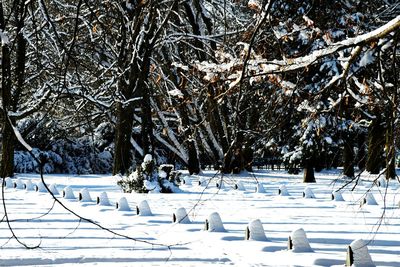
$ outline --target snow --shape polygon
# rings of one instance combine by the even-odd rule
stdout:
[[[207,221],[206,222],[206,230],[208,230],[210,232],[224,232],[226,231],[224,227],[220,216],[218,212],[214,212],[210,214]]]
[[[290,236],[292,244],[292,248],[291,251],[294,252],[298,253],[299,252],[313,252],[313,251],[310,245],[307,237],[305,232],[303,228],[300,228],[293,231]]]
[[[82,202],[91,202],[93,201],[87,188],[83,188],[83,190],[82,188],[79,194],[79,200]]]
[[[111,206],[111,204],[109,200],[108,196],[106,192],[102,192],[97,198],[97,201],[96,201],[98,205],[103,206]]]
[[[373,262],[368,250],[367,244],[364,240],[360,239],[356,240],[354,240],[350,245],[351,248],[353,252],[353,259],[354,261],[352,266],[357,267],[375,267],[375,265]]]
[[[153,216],[152,212],[148,203],[146,200],[142,200],[139,204],[137,209],[138,211],[138,215],[143,216]]]
[[[262,184],[263,183],[258,183],[256,187],[256,192],[259,193],[265,193],[266,192]]]
[[[14,183],[14,187],[17,189],[25,189],[25,185],[23,181],[21,180],[23,179],[18,178]]]
[[[8,176],[5,180],[5,187],[8,188],[13,188],[14,186],[14,184],[11,178],[9,177]]]
[[[116,205],[117,210],[120,211],[131,211],[131,209],[129,205],[126,197],[121,197],[118,201]]]
[[[290,193],[288,191],[286,186],[284,185],[280,185],[279,189],[278,191],[279,195],[284,196],[290,196]]]
[[[260,220],[258,219],[251,221],[248,226],[249,236],[249,240],[262,241],[267,241],[267,237],[266,237],[264,229],[262,224]]]
[[[191,223],[190,219],[189,218],[185,208],[183,207],[179,207],[174,214],[174,218],[173,222],[179,223],[182,224],[186,224]]]
[[[91,202],[70,201],[57,196],[61,202],[75,212],[93,220],[117,233],[133,237],[139,241],[130,240],[105,231],[85,221],[81,221],[52,200],[50,194],[13,188],[4,188],[7,210],[11,225],[21,241],[31,246],[40,244],[41,249],[27,250],[13,239],[5,221],[0,222],[0,238],[2,249],[0,258],[1,266],[111,266],[220,266],[224,265],[239,266],[344,266],[348,246],[355,240],[363,239],[375,266],[398,266],[399,259],[400,235],[399,183],[394,179],[384,191],[373,182],[378,177],[367,173],[361,175],[363,185],[351,190],[355,182],[345,186],[349,180],[342,179],[341,170],[326,171],[316,174],[317,183],[311,185],[318,199],[304,199],[302,194],[307,185],[302,182],[302,175],[289,175],[282,171],[257,170],[254,174],[265,187],[265,193],[259,194],[253,191],[257,183],[251,173],[225,177],[227,185],[233,180],[241,182],[246,190],[240,191],[227,186],[226,190],[218,190],[214,183],[221,177],[210,171],[204,171],[202,175],[190,175],[194,185],[201,179],[212,182],[199,186],[181,185],[182,193],[172,194],[153,194],[121,193],[116,177],[97,175],[45,175],[45,182],[61,190],[69,186],[75,193],[87,188],[93,196],[103,196],[105,191],[112,206],[104,206]],[[312,252],[287,251],[287,240],[293,231],[303,227]],[[124,196],[128,205],[133,208],[144,200],[152,206],[153,216],[138,216],[135,210],[119,212],[113,206]],[[245,241],[245,227],[255,227],[254,219],[259,219],[268,240],[261,241]],[[171,214],[182,207],[189,211],[192,224],[175,224],[171,222]],[[16,177],[25,183],[29,180],[39,186],[40,176],[32,174],[20,174]],[[377,205],[359,205],[368,190],[377,201]],[[345,201],[332,201],[331,194],[343,186],[341,192]],[[221,232],[204,231],[204,222],[207,218],[210,228],[218,226]],[[283,198],[276,193],[284,185],[291,195]],[[297,238],[301,236],[298,232],[292,236],[295,247]],[[356,258],[356,247],[352,246]]]
[[[68,186],[64,188],[63,193],[63,197],[64,199],[75,200],[76,198],[74,194],[73,189],[69,186]]]
[[[192,185],[192,182],[190,176],[184,176],[183,179],[183,183],[188,186]]]
[[[42,193],[47,193],[47,190],[43,182],[42,181],[38,181],[40,182],[37,182],[36,187],[36,191]]]
[[[303,195],[304,198],[315,198],[315,196],[312,189],[310,187],[306,187],[304,190]]]

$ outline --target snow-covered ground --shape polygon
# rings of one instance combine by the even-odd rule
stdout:
[[[375,186],[371,191],[378,205],[360,204],[366,192],[371,186],[372,177],[364,176],[362,185],[357,186],[353,192],[342,190],[343,201],[331,201],[332,190],[340,187],[344,181],[333,181],[339,177],[339,171],[326,172],[317,174],[317,184],[302,184],[300,175],[288,175],[284,172],[259,170],[253,175],[225,176],[222,189],[216,188],[220,175],[209,181],[208,188],[197,185],[200,178],[212,179],[213,172],[206,172],[201,176],[190,176],[192,185],[181,185],[185,193],[173,194],[122,194],[114,177],[89,175],[81,176],[45,175],[46,184],[56,183],[60,192],[69,185],[76,197],[82,188],[87,188],[93,201],[89,202],[59,198],[64,204],[77,213],[93,220],[117,233],[133,237],[136,241],[114,235],[75,217],[53,201],[48,193],[40,193],[21,189],[5,188],[5,203],[11,226],[16,236],[30,247],[40,245],[38,249],[27,250],[14,240],[4,218],[0,225],[0,266],[80,265],[85,266],[196,266],[210,265],[253,266],[344,266],[347,248],[353,240],[362,239],[369,241],[368,248],[372,259],[377,266],[400,266],[400,232],[399,185],[398,181],[390,182],[387,189]],[[291,232],[300,228],[305,230],[312,252],[295,252],[287,250],[288,238]],[[262,233],[256,232],[262,241],[244,240],[246,227],[255,219],[261,220],[267,240],[263,239]],[[204,230],[206,218],[212,225],[214,217],[208,218],[212,212],[218,212],[226,232],[212,232]],[[172,223],[174,213],[181,207],[186,208],[190,222],[184,224]],[[154,216],[136,216],[136,206],[146,199]],[[107,192],[112,206],[98,206],[94,200],[103,192]],[[132,211],[120,211],[115,208],[115,203],[125,196]],[[37,184],[40,177],[36,175],[18,174],[25,184],[28,179]],[[241,180],[246,191],[234,190],[234,185]],[[256,192],[256,180],[261,183],[265,192]],[[286,186],[288,195],[278,195],[279,187],[283,192]],[[256,222],[252,222],[250,229],[261,226]],[[177,213],[179,218],[185,212],[181,208]],[[303,192],[308,185],[305,195],[311,198],[303,198]],[[352,184],[346,188],[352,189]]]

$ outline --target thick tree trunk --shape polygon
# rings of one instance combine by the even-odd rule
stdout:
[[[379,174],[380,170],[383,165],[383,161],[382,154],[385,141],[384,132],[385,134],[385,129],[381,124],[381,120],[378,114],[377,118],[373,120],[369,128],[368,137],[368,156],[366,166],[366,170],[373,174]]]
[[[116,113],[117,118],[117,122],[115,132],[115,147],[114,154],[113,171],[113,175],[120,174],[127,174],[132,166],[133,162],[133,157],[132,146],[130,140],[132,135],[133,117],[133,112],[134,110],[131,104],[125,107],[124,107],[122,103],[118,103]]]
[[[315,183],[316,181],[314,173],[314,167],[313,160],[311,159],[307,159],[304,167],[304,171],[303,182],[306,183]]]
[[[2,132],[3,137],[2,144],[2,150],[1,171],[1,177],[3,178],[8,177],[12,177],[14,174],[14,155],[15,141],[16,143],[14,132],[10,124],[11,123],[6,122],[2,125],[4,125],[3,134]]]
[[[200,172],[200,165],[194,140],[189,140],[188,143],[187,147],[188,151],[188,170],[190,175],[195,174],[199,174]]]
[[[3,136],[2,145],[2,155],[0,167],[0,172],[2,178],[14,176],[14,158],[15,136],[12,128],[8,120],[8,112],[11,106],[11,65],[10,52],[8,44],[2,44],[1,67],[1,86],[2,108],[4,112],[1,117],[2,117]],[[6,31],[5,27],[5,23],[2,3],[0,1],[0,30],[4,32]]]
[[[343,152],[343,172],[344,176],[350,177],[354,177],[354,151],[352,142],[348,139],[346,139],[344,143]]]

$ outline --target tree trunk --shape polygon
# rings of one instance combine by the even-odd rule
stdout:
[[[133,117],[133,109],[132,105],[128,105],[124,107],[122,103],[118,103],[117,106],[116,117],[117,115],[117,122],[115,132],[115,145],[114,154],[113,171],[113,175],[120,174],[127,174],[132,166],[133,162],[133,153],[131,148],[132,146],[130,140],[132,135]]]
[[[2,145],[2,155],[0,169],[1,176],[2,178],[14,176],[14,158],[15,136],[12,128],[8,119],[8,112],[11,106],[11,63],[9,45],[6,43],[2,45],[1,72],[1,86],[2,108],[4,112],[1,117],[2,117],[3,136]],[[5,27],[5,23],[2,3],[0,1],[0,29],[3,33],[6,31]]]
[[[188,143],[187,147],[188,151],[188,170],[190,175],[195,174],[199,174],[200,172],[200,165],[194,140],[189,140]]]
[[[385,140],[384,135],[385,130],[381,123],[380,115],[375,115],[378,117],[373,120],[369,128],[368,137],[368,156],[366,166],[366,170],[373,174],[379,174],[381,168],[383,164],[382,154]]]
[[[311,159],[307,159],[306,162],[304,169],[304,173],[303,180],[304,183],[315,183],[316,181],[314,173],[314,167],[313,160]]]
[[[343,172],[344,176],[350,177],[350,178],[354,177],[354,152],[353,148],[352,141],[347,138],[345,139],[343,150]]]
[[[365,169],[366,165],[366,158],[367,156],[365,146],[365,135],[364,133],[360,133],[357,138],[358,147],[357,156],[357,165],[359,170],[362,171]]]
[[[395,146],[393,128],[394,130],[394,121],[390,115],[389,114],[387,119],[386,138],[385,148],[386,156],[386,179],[395,179],[396,177],[395,164]]]
[[[2,146],[2,151],[1,172],[1,177],[3,178],[8,177],[12,177],[14,174],[14,155],[15,141],[16,143],[14,132],[10,124],[11,123],[5,122],[4,124]]]

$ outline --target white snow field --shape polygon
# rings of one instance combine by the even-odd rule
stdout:
[[[94,175],[73,176],[59,175],[45,175],[47,185],[56,184],[59,192],[58,199],[76,213],[93,220],[117,233],[137,239],[137,241],[124,238],[105,231],[85,221],[81,221],[54,202],[49,194],[24,189],[4,188],[5,205],[12,229],[21,242],[29,246],[40,246],[36,249],[26,249],[13,239],[4,217],[0,225],[0,266],[135,266],[344,266],[347,248],[354,240],[363,239],[367,244],[371,259],[376,266],[400,266],[400,186],[398,181],[390,181],[387,188],[375,186],[370,190],[378,205],[369,205],[369,200],[364,204],[365,193],[371,188],[373,177],[362,175],[363,183],[351,192],[352,183],[342,193],[344,201],[332,201],[332,192],[344,184],[345,180],[333,181],[340,177],[340,171],[327,171],[316,174],[317,184],[303,184],[301,175],[288,175],[282,171],[257,170],[254,175],[248,173],[237,176],[224,176],[224,189],[217,189],[216,184],[220,176],[199,185],[199,178],[208,181],[214,173],[206,171],[202,176],[190,176],[191,181],[181,186],[183,193],[169,194],[122,194],[114,177]],[[288,251],[288,238],[295,230],[303,228],[311,248],[308,252]],[[258,218],[261,222],[267,238],[261,241],[245,240],[245,230],[250,223]],[[216,232],[204,230],[205,221],[214,212],[219,213],[225,231]],[[86,201],[62,198],[62,191],[68,185],[76,197],[84,187],[92,197]],[[181,206],[187,211],[190,223],[172,223],[173,215]],[[152,216],[139,216],[136,208],[142,200],[147,200]],[[18,178],[25,183],[29,180],[36,185],[39,181],[39,175],[19,174]],[[96,205],[96,198],[105,191],[111,205]],[[122,197],[126,198],[130,209],[117,210],[115,205]],[[308,185],[316,198],[303,198],[303,191]],[[235,190],[235,183],[242,181],[245,190]],[[262,183],[265,193],[256,192],[257,182]],[[279,188],[287,188],[287,194],[279,195]],[[0,212],[4,215],[3,204]]]

